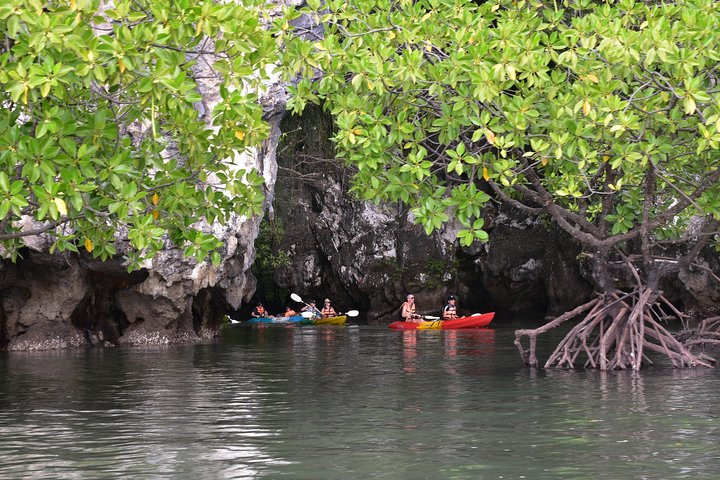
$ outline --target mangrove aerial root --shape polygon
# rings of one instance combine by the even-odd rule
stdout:
[[[583,314],[583,319],[566,334],[544,364],[544,368],[573,368],[581,361],[585,367],[604,370],[629,369],[638,370],[641,366],[653,364],[646,354],[648,350],[665,355],[677,368],[697,366],[712,367],[714,360],[706,354],[696,355],[684,344],[675,338],[661,323],[662,313],[657,306],[670,304],[661,295],[646,287],[629,293],[615,292],[603,294],[536,329],[522,329],[515,332],[515,343],[523,360],[528,366],[535,367],[539,365],[536,352],[537,336]],[[707,337],[706,342],[720,344],[720,332]],[[521,341],[527,335],[530,347],[525,348]],[[720,330],[720,318],[716,318],[714,326]]]
[[[685,336],[683,344],[700,358],[704,358],[714,363],[715,359],[709,356],[705,351],[708,347],[715,347],[720,346],[720,317],[712,317],[701,321],[696,330],[688,330]]]

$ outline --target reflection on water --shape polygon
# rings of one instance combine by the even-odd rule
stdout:
[[[528,370],[520,364],[511,329],[452,331],[393,331],[379,327],[324,327],[276,326],[249,328],[235,325],[226,331],[222,342],[213,345],[1,354],[0,361],[0,478],[99,478],[246,479],[269,478],[315,479],[360,478],[415,479],[578,478],[609,479],[717,478],[720,462],[716,453],[720,432],[717,391],[720,384],[717,370],[677,370],[660,365],[641,372],[553,371]]]
[[[401,332],[403,341],[403,352],[404,372],[408,374],[416,373],[417,339],[418,330],[407,330]]]

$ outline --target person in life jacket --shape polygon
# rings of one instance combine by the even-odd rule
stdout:
[[[418,322],[421,320],[419,315],[416,314],[416,307],[413,294],[408,294],[406,300],[401,307],[401,316],[404,321],[409,322]]]
[[[254,317],[259,318],[268,317],[269,315],[262,304],[263,303],[258,303],[253,311],[252,310],[251,316]]]
[[[443,307],[442,312],[442,320],[446,320],[458,318],[457,311],[456,302],[456,298],[454,295],[450,295],[448,299],[448,303]]]
[[[333,307],[331,306],[331,302],[327,297],[324,301],[324,306],[321,311],[322,316],[326,318],[336,316],[337,314]]]
[[[322,312],[317,308],[315,300],[311,300],[308,304],[301,309],[302,312],[307,311],[312,313],[317,316],[321,316]]]

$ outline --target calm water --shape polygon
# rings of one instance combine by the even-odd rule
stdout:
[[[512,328],[472,331],[396,332],[380,327],[294,327],[254,328],[229,326],[220,343],[214,345],[0,354],[0,478],[65,479],[107,478],[230,479],[712,479],[720,478],[720,372],[713,370],[676,370],[660,365],[638,374],[589,371],[531,371],[522,366],[512,341]]]

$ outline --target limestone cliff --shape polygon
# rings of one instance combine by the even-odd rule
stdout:
[[[591,293],[591,286],[583,279],[575,257],[580,250],[558,232],[513,212],[489,209],[485,213],[490,224],[491,240],[487,245],[477,244],[470,248],[460,248],[455,238],[457,226],[451,224],[439,233],[427,237],[420,226],[413,224],[407,211],[402,205],[376,205],[355,200],[347,191],[351,172],[332,162],[332,149],[326,140],[333,127],[319,109],[309,110],[303,118],[289,117],[283,123],[284,136],[279,151],[278,191],[292,197],[292,202],[278,203],[277,213],[286,224],[286,235],[278,249],[288,254],[290,264],[276,271],[276,283],[290,290],[303,292],[312,297],[332,297],[338,305],[362,309],[370,322],[386,322],[397,318],[399,307],[408,292],[416,293],[418,306],[423,312],[437,314],[447,294],[454,293],[461,298],[461,310],[467,312],[501,310],[515,314],[523,312],[537,316],[581,301]]]
[[[117,259],[106,262],[95,261],[86,254],[49,255],[50,240],[42,235],[27,238],[27,246],[18,262],[0,261],[0,348],[11,350],[49,349],[83,345],[160,344],[203,341],[215,337],[226,311],[239,308],[255,292],[255,280],[250,271],[255,255],[254,243],[262,217],[247,218],[235,216],[226,224],[201,225],[204,232],[211,232],[224,243],[221,263],[217,268],[206,262],[198,263],[170,245],[139,271],[128,273],[122,259],[122,235]],[[271,128],[270,138],[252,154],[238,154],[234,160],[239,168],[254,168],[263,174],[266,192],[265,209],[271,211],[277,167],[274,156],[279,134],[279,126],[286,104],[284,88],[278,84],[269,86],[261,97],[266,118]],[[195,73],[203,99],[196,106],[200,115],[210,124],[209,113],[219,100],[219,86],[210,67],[213,61],[196,61]],[[130,135],[142,135],[140,127]]]

